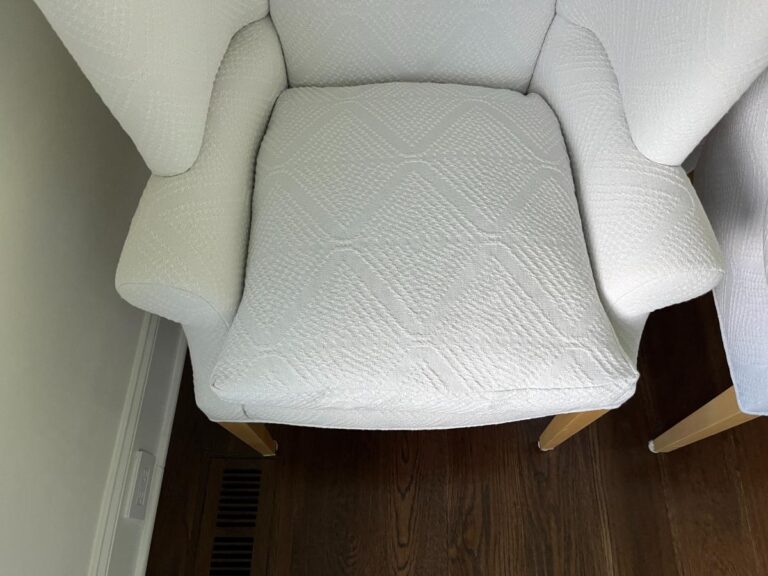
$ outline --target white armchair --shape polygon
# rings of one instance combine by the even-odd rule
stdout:
[[[714,290],[714,298],[733,386],[725,391],[651,442],[651,449],[658,452],[672,451],[760,416],[768,415],[768,71],[762,74],[704,141],[695,174],[696,187],[725,253],[725,274],[723,280]]]
[[[544,434],[542,448],[551,448],[632,395],[636,381],[635,358],[646,316],[653,310],[703,294],[720,281],[722,262],[712,230],[679,164],[768,64],[768,5],[759,0],[603,1],[595,0],[392,1],[264,0],[168,2],[155,18],[147,0],[37,1],[154,170],[129,234],[117,274],[117,290],[132,304],[182,323],[190,343],[198,405],[211,418],[268,453],[271,440],[256,422],[378,429],[470,426],[559,414]]]

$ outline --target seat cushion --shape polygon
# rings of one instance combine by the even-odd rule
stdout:
[[[227,400],[243,404],[250,420],[346,428],[417,429],[482,425],[579,410],[615,407],[632,394],[637,374],[618,343],[597,294],[585,246],[565,147],[555,116],[540,97],[505,90],[452,85],[398,83],[355,87],[290,89],[279,97],[257,159],[251,235],[243,299],[211,380],[215,391]]]
[[[460,0],[270,0],[270,11],[283,47],[289,80],[291,86],[335,86],[397,81],[433,82],[451,82],[526,90],[546,33],[554,15],[556,0],[485,0],[481,2]]]

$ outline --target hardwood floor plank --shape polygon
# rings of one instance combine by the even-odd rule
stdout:
[[[291,462],[280,469],[279,481],[287,475],[278,490],[275,515],[290,518],[290,523],[277,518],[274,531],[273,554],[270,559],[270,574],[305,574],[309,575],[336,574],[375,575],[382,574],[444,575],[447,558],[445,534],[445,433],[441,431],[429,434],[370,432],[351,434],[336,431],[280,428],[279,433],[301,448],[281,450],[278,457],[281,462]]]
[[[433,431],[425,433],[403,432],[384,433],[382,438],[387,456],[385,466],[391,469],[391,477],[388,488],[389,514],[386,530],[390,553],[387,574],[418,576],[446,576],[448,563],[447,542],[447,448],[445,431]]]
[[[272,432],[280,446],[275,461],[277,467],[275,497],[271,538],[269,543],[268,564],[267,574],[271,576],[290,575],[293,552],[293,532],[303,519],[306,478],[304,474],[304,462],[301,452],[302,444],[300,436],[302,429],[283,426],[272,426]]]
[[[592,461],[594,457],[587,434],[577,435],[564,446],[544,454],[537,449],[536,441],[547,421],[542,420],[451,432],[451,473],[449,477],[450,575],[583,574],[611,574],[610,553],[602,539],[593,540],[592,535],[604,533]]]
[[[698,444],[672,458],[668,455],[661,455],[664,486],[677,556],[681,574],[746,575],[758,574],[750,530],[745,508],[746,503],[741,496],[729,466],[731,462],[728,453],[732,439],[725,435],[716,437],[708,445]],[[708,466],[700,466],[703,451],[713,458]]]
[[[768,463],[765,447],[768,440],[768,418],[763,417],[743,425],[733,430],[732,434],[734,462],[739,480],[753,547],[758,574],[768,574],[768,512]]]
[[[680,574],[744,575],[757,574],[752,537],[737,473],[731,430],[668,454],[657,455],[662,473],[662,482]],[[647,380],[653,384],[649,407],[654,421],[659,422],[650,437],[655,436],[731,385],[711,295],[654,314],[649,323],[644,343],[645,351],[639,366]]]
[[[351,435],[342,431],[305,429],[301,431],[296,439],[302,445],[297,454],[283,453],[283,458],[297,458],[303,462],[303,497],[300,521],[292,526],[292,554],[290,568],[290,575],[325,576],[368,574],[371,558],[377,556],[372,544],[382,545],[381,519],[371,522],[361,522],[367,513],[371,513],[370,499],[371,479],[378,476],[377,455],[379,451],[374,432]],[[383,514],[385,510],[377,506],[378,514]],[[277,506],[284,506],[282,500]]]
[[[603,489],[612,544],[612,553],[616,574],[623,576],[645,576],[652,573],[656,576],[677,575],[677,568],[670,524],[667,514],[659,459],[645,447],[650,433],[645,413],[647,408],[643,401],[648,385],[642,379],[638,384],[638,393],[625,405],[601,418],[595,425],[599,472],[599,483]]]

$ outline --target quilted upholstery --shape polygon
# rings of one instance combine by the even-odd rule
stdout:
[[[600,303],[589,266],[566,152],[555,116],[541,98],[503,90],[452,85],[394,83],[359,87],[289,89],[279,98],[258,156],[250,243],[244,297],[213,375],[213,387],[225,399],[244,402],[250,420],[336,427],[387,428],[432,428],[488,424],[578,410],[615,407],[632,394],[637,374],[621,348]]]
[[[194,364],[198,404],[213,419],[243,419],[239,404],[230,405],[220,400],[209,387],[210,373],[241,297],[245,265],[255,156],[275,100],[287,84],[279,41],[270,20],[266,18],[248,26],[236,34],[223,60],[213,89],[211,110],[200,155],[190,170],[179,176],[150,178],[131,226],[117,271],[116,286],[121,295],[136,306],[184,324]]]
[[[183,323],[192,354],[198,403],[212,420],[271,421],[372,428],[418,428],[478,424],[617,405],[631,394],[636,376],[631,364],[648,311],[697,295],[718,282],[722,264],[712,232],[681,171],[654,163],[679,163],[768,63],[767,5],[761,0],[611,0],[556,0],[532,0],[344,0],[271,0],[189,1],[37,0],[40,7],[154,171],[133,223],[117,273],[117,290],[134,305]],[[283,48],[291,82],[297,85],[360,84],[392,80],[435,81],[445,84],[291,90],[283,97],[260,161],[252,238],[248,245],[254,159],[275,100],[287,85]],[[558,113],[563,135],[541,98],[447,83],[527,90],[535,67],[532,85]],[[287,359],[304,354],[287,390]],[[584,232],[574,203],[573,181],[583,217]],[[597,290],[587,262],[584,235],[591,257]],[[266,13],[271,8],[281,40]]]
[[[690,299],[710,290],[722,277],[722,259],[714,235],[690,182],[681,168],[656,164],[639,152],[633,143],[624,114],[618,85],[603,47],[593,33],[558,16],[551,26],[531,84],[531,90],[542,95],[557,113],[569,152],[587,242],[597,284],[603,301],[630,356],[635,357],[645,319],[652,310]]]
[[[356,85],[390,81],[447,82],[509,88],[525,92],[545,34],[554,13],[554,0],[374,0],[272,0],[270,9],[284,49],[289,79],[291,86],[325,86]]]
[[[35,0],[96,90],[134,142],[153,173],[160,175],[171,175],[183,172],[191,166],[200,150],[214,79],[221,60],[234,33],[246,24],[265,16],[268,10],[268,0],[59,0]]]
[[[695,174],[695,185],[725,253],[726,271],[724,280],[714,291],[729,366],[741,409],[750,414],[768,415],[768,249],[768,102],[768,72],[765,72],[706,140]]]
[[[758,0],[558,0],[557,13],[593,31],[605,47],[618,79],[629,126],[637,148],[649,158],[659,163],[679,165],[768,65],[768,1]]]

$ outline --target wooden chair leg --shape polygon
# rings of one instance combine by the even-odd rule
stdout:
[[[277,449],[277,443],[271,436],[265,425],[256,423],[238,422],[219,422],[220,425],[247,445],[259,453],[264,456],[275,456]]]
[[[598,410],[586,412],[563,414],[554,417],[541,435],[538,442],[539,448],[543,451],[548,451],[553,449],[577,433],[608,412],[610,410]]]
[[[654,439],[649,442],[649,449],[655,453],[667,453],[746,422],[755,418],[756,416],[745,414],[738,407],[734,387],[730,388]]]

